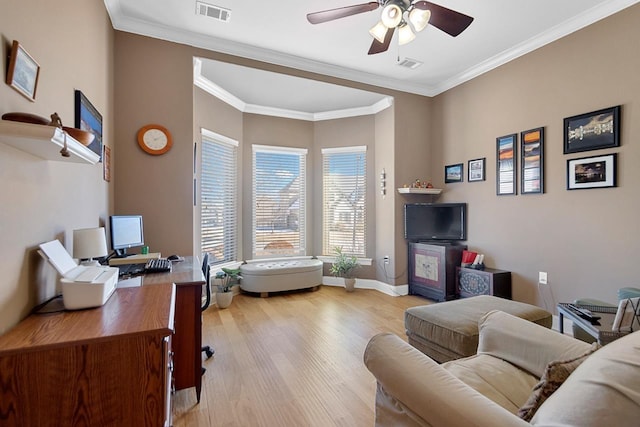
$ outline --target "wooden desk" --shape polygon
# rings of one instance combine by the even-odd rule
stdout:
[[[0,338],[0,426],[72,426],[76,425],[125,426],[171,426],[171,336],[174,320],[175,288],[171,283],[160,286],[117,290],[104,306],[92,309],[44,314],[32,314]]]
[[[174,354],[174,369],[173,373],[176,390],[195,387],[198,402],[200,401],[202,378],[202,315],[201,311],[202,299],[202,285],[206,283],[198,257],[185,257],[185,261],[172,263],[172,272],[147,274],[140,276],[142,287],[159,284],[174,283],[176,287],[174,334],[172,340],[172,347]]]

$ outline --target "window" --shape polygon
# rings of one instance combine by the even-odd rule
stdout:
[[[360,257],[366,257],[366,242],[365,238],[366,222],[366,146],[322,149],[323,161],[323,255],[333,255],[335,247],[341,247],[344,252]]]
[[[254,258],[288,255],[305,255],[306,251],[305,229],[306,213],[306,149],[302,149],[253,145],[253,254]]]
[[[201,253],[210,253],[210,264],[220,264],[237,260],[238,237],[237,228],[237,158],[238,142],[228,138],[203,129],[202,133],[201,180]]]

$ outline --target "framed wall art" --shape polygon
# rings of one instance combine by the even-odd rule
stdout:
[[[617,152],[611,154],[567,160],[567,190],[598,188],[617,187]]]
[[[517,134],[511,134],[496,138],[496,143],[497,171],[496,186],[497,195],[516,195],[516,173]]]
[[[36,101],[35,100],[37,85],[40,72],[40,66],[27,52],[18,41],[14,40],[12,46],[9,61],[6,83],[32,102]]]
[[[543,180],[544,174],[544,128],[542,127],[521,132],[521,194],[537,194],[544,193],[544,184]]]
[[[452,183],[463,182],[463,162],[458,164],[448,165],[445,166],[445,183]]]
[[[103,150],[104,150],[103,159],[103,177],[104,181],[109,182],[111,181],[111,150],[110,146],[106,145],[104,145]]]
[[[100,160],[101,162],[103,153],[102,150],[103,143],[102,136],[102,116],[86,97],[80,90],[75,90],[75,127],[93,133],[95,136],[93,142],[87,147],[100,156]]]
[[[620,106],[616,106],[567,118],[564,119],[564,154],[616,147],[620,145],[619,135],[620,123]]]
[[[485,172],[485,168],[486,158],[479,158],[481,159],[468,160],[468,182],[483,181],[486,179]]]

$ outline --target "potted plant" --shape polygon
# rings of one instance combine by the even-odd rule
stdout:
[[[214,277],[217,288],[216,297],[216,303],[219,308],[226,308],[231,304],[233,296],[232,287],[237,283],[237,279],[241,279],[240,273],[240,269],[221,268],[222,271],[218,271]]]
[[[353,278],[353,272],[359,265],[356,257],[352,255],[348,255],[342,251],[342,247],[335,247],[334,251],[336,255],[330,270],[331,274],[335,276],[344,278],[344,282],[347,292],[352,292],[355,288],[355,278]]]

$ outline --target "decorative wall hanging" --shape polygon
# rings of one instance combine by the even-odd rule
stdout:
[[[517,134],[511,134],[496,138],[497,175],[496,182],[496,186],[497,195],[516,195],[516,172]]]
[[[617,153],[613,153],[607,155],[581,158],[577,159],[571,159],[567,161],[567,190],[581,189],[598,188],[617,187]]]
[[[544,184],[543,180],[544,174],[544,127],[527,130],[521,133],[521,194],[535,194],[544,193]]]
[[[468,182],[483,181],[486,179],[485,168],[486,158],[479,158],[481,159],[468,160]]]
[[[452,183],[463,182],[463,162],[458,164],[448,165],[445,166],[445,183]]]
[[[14,40],[12,45],[7,76],[6,83],[28,99],[34,103],[35,100],[37,85],[40,71],[40,67],[36,61],[31,57],[18,41]]]
[[[616,147],[620,145],[619,135],[620,123],[620,106],[616,106],[567,118],[564,119],[564,154]]]
[[[87,147],[100,156],[100,161],[102,161],[102,148],[103,144],[102,137],[102,117],[101,115],[80,90],[75,90],[75,127],[93,133],[96,139]]]

